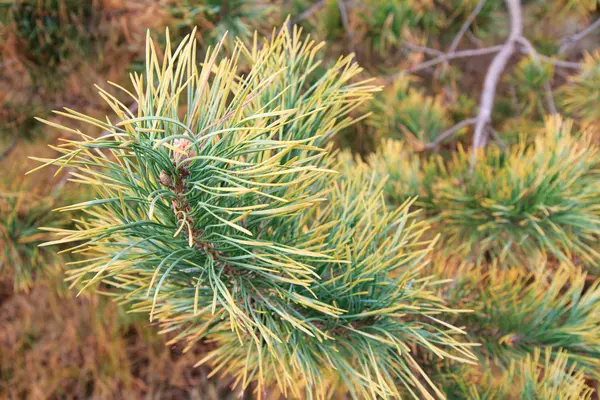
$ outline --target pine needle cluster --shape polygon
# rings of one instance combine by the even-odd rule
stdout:
[[[596,120],[600,119],[600,112],[598,109],[598,103],[600,100],[600,50],[593,53],[586,53],[581,71],[576,75],[572,76],[570,84],[564,87],[564,101],[566,110],[571,113],[589,120]]]
[[[513,362],[507,370],[496,374],[489,372],[482,375],[465,370],[458,370],[462,374],[453,376],[456,381],[448,398],[465,398],[477,400],[492,399],[545,399],[568,400],[593,400],[594,389],[590,386],[582,371],[576,371],[576,364],[567,365],[567,359],[564,352],[558,352],[552,359],[550,350],[546,348],[543,353],[537,348],[533,353]],[[470,379],[477,381],[466,385],[464,381]]]
[[[73,180],[93,188],[96,197],[61,209],[85,213],[75,230],[56,230],[57,239],[46,244],[70,244],[85,260],[71,264],[69,279],[87,289],[100,282],[132,310],[144,313],[189,347],[201,342],[215,346],[198,364],[212,364],[214,373],[232,374],[238,387],[247,388],[253,381],[258,395],[271,386],[290,397],[322,398],[341,390],[355,398],[398,397],[409,392],[415,398],[442,398],[441,392],[411,355],[417,348],[438,358],[475,363],[470,344],[461,339],[466,332],[443,321],[459,311],[449,309],[435,293],[431,281],[418,275],[433,242],[423,237],[427,227],[411,218],[410,203],[391,211],[384,204],[382,184],[363,175],[339,180],[329,139],[354,121],[348,116],[379,89],[356,79],[361,69],[346,56],[316,79],[311,77],[319,64],[317,52],[321,46],[284,26],[279,33],[259,46],[257,36],[249,48],[239,39],[230,57],[219,57],[220,44],[208,51],[200,68],[196,62],[197,45],[194,32],[173,49],[167,36],[164,60],[159,59],[154,43],[148,39],[145,73],[131,75],[133,90],[121,89],[139,105],[135,114],[119,100],[100,88],[100,95],[116,113],[116,120],[101,121],[67,108],[58,115],[105,129],[105,133],[97,138],[50,121],[45,123],[81,137],[54,147],[61,155],[55,159],[37,159],[45,166],[71,167]],[[238,64],[250,66],[244,74],[239,73]]]
[[[449,126],[449,117],[439,96],[434,97],[426,95],[423,89],[419,89],[409,86],[410,79],[398,79],[391,90],[382,93],[375,101],[371,102],[370,109],[374,116],[368,121],[373,129],[373,135],[384,138],[403,139],[416,151],[421,151],[428,144],[434,141]]]
[[[573,127],[573,122],[556,117],[547,120],[544,130],[533,138],[533,144],[524,139],[504,151],[495,145],[477,153],[475,168],[471,163],[471,154],[461,147],[447,160],[435,155],[420,161],[419,156],[402,149],[405,145],[388,143],[367,159],[367,172],[372,169],[380,179],[390,176],[385,190],[391,204],[401,204],[416,193],[420,195],[419,203],[442,236],[443,247],[456,254],[475,257],[478,261],[493,259],[512,265],[524,265],[529,258],[552,255],[562,262],[571,263],[575,258],[594,270],[600,257],[597,244],[600,231],[600,212],[598,208],[598,147],[593,143],[591,131],[577,132]],[[366,167],[360,161],[346,170],[347,175]]]
[[[33,75],[43,79],[45,74],[40,72],[48,69],[56,70],[70,64],[72,58],[80,57],[92,47],[99,34],[98,28],[102,13],[101,1],[51,0],[26,0],[13,3],[8,12],[8,22],[13,37],[9,38],[19,50],[23,63],[29,68],[34,71]]]
[[[35,282],[43,278],[56,277],[59,273],[64,263],[64,257],[55,250],[39,246],[50,239],[54,236],[48,232],[41,232],[41,227],[49,230],[65,228],[70,224],[69,216],[51,212],[57,202],[54,196],[41,196],[33,193],[22,186],[13,191],[4,191],[0,193],[0,277],[12,280],[15,291],[29,291]]]
[[[447,300],[450,306],[458,308],[473,307],[474,313],[462,314],[453,323],[473,327],[468,331],[471,339],[483,344],[477,350],[480,358],[508,368],[511,361],[549,346],[553,347],[549,357],[554,358],[562,351],[569,364],[577,361],[578,369],[594,379],[598,379],[600,343],[599,317],[596,311],[600,301],[600,280],[589,282],[585,273],[563,267],[552,273],[547,262],[543,260],[533,262],[530,268],[536,272],[527,272],[525,268],[507,270],[496,264],[486,269],[479,265],[443,258],[437,260],[434,269],[438,277],[452,279],[453,285],[440,286],[440,296]]]
[[[572,132],[572,122],[554,118],[547,121],[544,133],[535,137],[534,145],[518,144],[507,153],[493,146],[477,154],[477,165],[473,170],[469,163],[470,156],[463,150],[459,149],[447,166],[440,168],[440,179],[436,182],[432,191],[436,208],[433,212],[439,215],[440,226],[448,246],[465,254],[475,251],[481,257],[488,256],[495,257],[514,265],[523,262],[526,258],[548,253],[553,255],[563,262],[568,262],[576,257],[589,266],[595,266],[600,256],[594,248],[600,232],[600,216],[597,204],[598,158],[598,147],[593,145],[590,132]]]
[[[364,160],[359,156],[355,156],[349,150],[341,151],[338,156],[340,163],[338,168],[343,176],[350,177],[361,175],[367,179],[372,175],[377,181],[384,182],[383,190],[387,206],[395,208],[412,199],[416,199],[415,205],[421,206],[421,201],[426,201],[426,196],[424,196],[422,190],[427,186],[422,183],[425,179],[425,165],[427,161],[422,161],[418,154],[410,150],[406,142],[398,140],[389,139],[381,141],[379,148],[374,152],[366,156]]]
[[[511,76],[507,78],[508,83],[514,87],[516,100],[513,106],[518,110],[524,118],[533,119],[532,117],[545,115],[551,111],[546,108],[548,108],[544,90],[545,86],[552,81],[554,73],[554,66],[550,63],[543,63],[531,57],[523,58],[515,68]]]
[[[201,44],[201,48],[216,45],[227,34],[228,36],[224,43],[227,50],[234,50],[236,37],[246,42],[251,40],[255,30],[268,31],[273,27],[273,17],[276,10],[275,3],[265,2],[254,0],[234,0],[230,1],[210,0],[186,0],[182,1],[171,1],[168,10],[172,19],[174,37],[183,38],[192,26],[200,25],[196,35]]]
[[[446,277],[452,284],[439,286],[438,295],[446,300],[449,308],[471,308],[475,312],[458,314],[451,322],[458,326],[469,326],[468,338],[483,345],[474,349],[480,362],[476,367],[456,365],[434,366],[432,374],[450,398],[554,398],[558,399],[589,398],[593,390],[587,386],[589,382],[598,379],[600,346],[600,333],[597,309],[600,305],[600,280],[591,281],[587,274],[563,265],[554,270],[547,260],[530,261],[532,266],[507,269],[501,264],[472,264],[454,257],[437,254],[426,271],[442,279]]]

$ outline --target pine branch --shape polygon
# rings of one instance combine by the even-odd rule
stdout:
[[[545,62],[550,63],[557,67],[568,69],[574,69],[576,70],[581,69],[582,66],[581,63],[576,62],[572,62],[561,60],[555,59],[538,53],[539,59]],[[523,54],[529,55],[531,50],[525,47],[520,48],[520,52]]]
[[[499,147],[489,146],[478,153],[478,168],[471,169],[470,153],[459,144],[457,150],[450,159],[437,156],[420,157],[397,141],[385,142],[364,162],[346,161],[347,175],[360,174],[364,170],[374,172],[379,180],[387,179],[384,188],[389,205],[401,205],[409,198],[418,196],[417,205],[421,207],[440,235],[440,251],[479,261],[496,260],[505,266],[526,267],[529,260],[543,254],[551,255],[565,264],[573,266],[573,260],[591,270],[595,270],[600,254],[596,248],[595,236],[600,228],[600,214],[595,207],[596,187],[592,184],[599,176],[595,168],[598,148],[592,141],[592,129],[582,132],[572,131],[573,122],[556,116],[547,119],[544,132],[536,132],[533,144],[524,138],[505,150],[498,139]]]
[[[570,76],[568,85],[563,86],[562,90],[565,96],[564,103],[566,111],[588,120],[592,120],[597,119],[600,114],[598,103],[600,83],[600,71],[598,68],[600,61],[600,52],[596,51],[593,53],[585,53],[580,72],[576,75]]]
[[[442,56],[447,56],[446,54],[441,51],[431,48],[423,46],[415,45],[405,41],[404,46],[413,51],[422,52],[426,54],[427,54],[439,57]]]
[[[294,37],[285,25],[261,50],[238,41],[231,58],[218,56],[220,45],[206,55],[204,64],[195,65],[197,43],[194,31],[174,50],[167,38],[164,58],[158,56],[155,44],[148,39],[145,75],[132,75],[133,90],[123,90],[136,98],[139,108],[135,115],[119,99],[100,88],[100,94],[116,114],[116,122],[93,118],[69,109],[57,114],[107,131],[96,138],[46,120],[47,125],[79,134],[80,138],[53,148],[60,154],[53,160],[33,158],[46,166],[70,167],[73,182],[90,186],[95,192],[90,200],[62,207],[60,211],[80,211],[88,215],[73,229],[56,231],[56,238],[43,245],[68,245],[86,258],[86,263],[69,270],[69,279],[83,291],[101,282],[114,290],[120,301],[138,312],[143,312],[166,332],[177,332],[173,342],[183,341],[187,348],[207,339],[216,345],[197,364],[209,363],[216,373],[225,370],[236,376],[236,384],[245,389],[254,383],[257,394],[272,386],[293,397],[321,397],[338,387],[357,398],[400,397],[405,389],[426,400],[444,397],[410,354],[411,347],[430,352],[433,357],[475,364],[470,344],[461,341],[465,331],[442,321],[451,312],[433,292],[430,280],[418,279],[418,270],[434,243],[423,236],[426,226],[416,222],[409,203],[389,211],[383,201],[383,182],[363,174],[347,179],[335,173],[332,146],[324,140],[355,121],[349,116],[380,89],[354,79],[362,72],[349,55],[315,77],[319,43]],[[247,69],[242,70],[237,63],[242,59]]]
[[[434,262],[433,271],[427,271],[452,280],[452,285],[440,286],[440,293],[454,309],[475,307],[475,313],[458,314],[453,324],[471,326],[470,334],[474,341],[480,340],[483,346],[477,350],[481,360],[486,360],[493,365],[507,367],[516,360],[546,348],[552,348],[548,355],[551,360],[564,358],[565,364],[570,366],[576,363],[581,374],[596,379],[599,375],[600,361],[594,356],[600,349],[598,319],[595,310],[600,303],[600,281],[596,280],[589,285],[586,281],[586,274],[576,270],[561,268],[554,272],[550,271],[542,258],[529,267],[536,272],[528,273],[520,269],[504,270],[501,265],[495,266],[475,265],[453,259],[438,258]],[[564,355],[559,349],[565,350]]]

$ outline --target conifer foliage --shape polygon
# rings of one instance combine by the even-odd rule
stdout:
[[[47,120],[47,124],[79,136],[55,148],[62,154],[57,159],[42,159],[40,168],[52,165],[71,168],[73,180],[94,189],[94,198],[61,209],[85,213],[74,230],[55,230],[59,238],[46,244],[73,244],[72,250],[85,257],[68,268],[69,280],[86,290],[102,285],[135,311],[144,313],[189,346],[202,342],[213,347],[198,364],[210,363],[214,373],[233,374],[239,387],[248,388],[252,382],[258,396],[270,388],[290,397],[319,398],[346,391],[354,398],[387,398],[407,395],[416,398],[441,398],[445,397],[412,355],[415,351],[468,364],[476,361],[462,330],[446,322],[459,311],[447,307],[435,293],[432,278],[421,278],[424,259],[434,243],[424,234],[428,227],[413,217],[410,202],[391,210],[384,204],[383,185],[367,173],[341,180],[329,138],[355,121],[349,116],[379,89],[356,77],[362,70],[347,57],[341,58],[321,76],[315,76],[320,45],[285,27],[261,44],[256,36],[250,47],[238,40],[230,58],[219,55],[220,45],[208,50],[201,66],[196,63],[197,46],[194,32],[173,48],[167,35],[164,58],[160,58],[153,42],[148,38],[145,73],[131,75],[132,89],[120,89],[138,105],[135,113],[102,88],[99,93],[115,112],[117,119],[98,120],[68,108],[59,115],[103,129],[105,133],[97,138]],[[237,65],[249,66],[242,74]]]
[[[528,265],[528,260],[549,254],[566,263],[571,263],[575,258],[592,270],[596,270],[600,256],[596,245],[600,229],[600,211],[597,204],[600,194],[597,183],[600,178],[597,167],[600,160],[597,146],[593,143],[591,129],[576,130],[572,121],[557,116],[546,119],[545,127],[531,139],[523,136],[519,143],[505,150],[493,145],[478,152],[474,169],[471,163],[471,155],[461,145],[447,161],[440,154],[420,159],[418,154],[412,153],[403,142],[388,140],[364,162],[348,155],[344,175],[375,173],[379,179],[389,178],[384,188],[389,204],[398,206],[413,196],[419,196],[418,205],[423,207],[428,217],[442,236],[443,248],[449,253],[475,257],[479,262],[485,258],[499,260],[507,265],[518,266]]]
[[[51,250],[38,246],[52,237],[49,233],[38,230],[44,227],[50,228],[65,227],[65,221],[64,217],[51,211],[55,200],[51,196],[45,197],[32,196],[24,190],[17,191],[0,193],[0,238],[2,242],[0,257],[0,277],[12,279],[15,290],[28,291],[39,275],[51,275],[56,272],[60,265],[61,256],[56,254],[55,248]]]
[[[48,386],[69,397],[99,392],[110,397],[131,397],[129,382],[144,381],[133,395],[155,397],[151,375],[174,364],[157,361],[131,330],[163,333],[171,349],[158,351],[180,361],[170,376],[191,375],[220,388],[202,397],[227,397],[221,389],[246,398],[425,399],[597,399],[600,364],[600,255],[599,126],[600,74],[598,0],[362,0],[114,0],[108,1],[24,0],[0,6],[0,119],[0,163],[7,169],[33,153],[33,168],[71,178],[44,179],[38,171],[30,187],[20,173],[5,175],[0,193],[0,313],[11,321],[0,328],[0,337],[10,336],[13,350],[0,364],[0,386],[21,398]],[[60,378],[78,359],[50,372],[35,373],[59,352],[97,358],[69,379]],[[112,360],[107,364],[75,330],[97,329],[100,340],[107,333],[103,320],[112,321],[109,345],[98,348]],[[63,277],[85,297],[66,320],[61,301],[75,293],[64,291]],[[106,293],[119,304],[98,319],[93,305]],[[75,338],[69,351],[43,352],[49,343],[68,336]],[[23,309],[47,303],[49,310],[35,317],[23,316]],[[168,26],[167,34],[152,42],[145,30]],[[20,376],[40,376],[40,385],[14,385]],[[40,331],[32,320],[53,315],[55,320]],[[52,145],[46,153],[33,147],[41,137]],[[89,82],[109,80],[94,97]],[[181,391],[205,391],[189,381]],[[125,357],[132,368],[119,368]],[[33,117],[43,116],[44,128]],[[51,333],[64,324],[64,333]]]

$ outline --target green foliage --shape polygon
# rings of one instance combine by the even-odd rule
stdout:
[[[512,146],[524,143],[531,146],[535,141],[536,136],[544,134],[545,128],[545,122],[543,121],[531,120],[530,118],[522,117],[509,119],[505,122],[501,130],[498,134],[501,135],[501,139],[505,145]]]
[[[68,222],[65,216],[51,212],[56,202],[52,196],[40,197],[21,187],[17,192],[5,192],[0,194],[0,277],[12,279],[15,291],[28,291],[36,280],[45,277],[56,275],[63,262],[62,256],[57,254],[57,250],[38,246],[42,243],[51,239],[52,235],[44,232],[40,232],[40,228],[56,229],[67,226]]]
[[[344,37],[344,28],[341,14],[337,0],[324,0],[324,4],[323,11],[319,14],[317,23],[315,29],[320,35],[322,37],[327,40],[332,40],[339,39]]]
[[[460,148],[445,167],[440,168],[439,177],[432,188],[434,209],[432,213],[437,214],[441,233],[448,248],[463,254],[473,254],[479,259],[487,256],[496,257],[513,265],[517,265],[530,257],[548,252],[567,264],[575,255],[588,265],[595,266],[600,256],[593,248],[600,232],[600,214],[597,206],[598,148],[592,144],[589,132],[577,133],[571,132],[573,123],[556,118],[547,120],[545,133],[536,136],[533,145],[518,144],[505,153],[495,146],[477,154],[477,164],[473,170],[470,165],[470,155]]]
[[[596,120],[600,119],[600,111],[598,105],[600,101],[600,50],[593,53],[586,53],[581,71],[578,75],[575,75],[570,78],[570,84],[564,86],[564,98],[565,107],[567,111],[581,117],[591,120]]]
[[[339,154],[340,164],[338,168],[343,176],[347,177],[362,176],[367,180],[371,176],[378,182],[384,182],[383,191],[387,205],[394,208],[400,207],[405,202],[420,195],[423,178],[422,164],[421,160],[417,154],[408,150],[404,142],[389,139],[381,143],[377,151],[368,155],[365,161],[358,157],[353,156],[350,151],[345,151]],[[417,199],[417,205],[422,199]]]
[[[367,163],[380,179],[390,174],[391,179],[386,185],[386,193],[390,204],[399,205],[417,193],[421,197],[418,204],[422,205],[442,236],[443,246],[450,252],[474,257],[480,261],[486,258],[496,258],[511,265],[521,265],[529,258],[549,253],[568,264],[574,257],[594,269],[600,257],[596,249],[600,227],[600,213],[597,206],[598,148],[592,143],[591,132],[572,132],[572,122],[554,118],[547,121],[544,131],[535,136],[531,145],[524,139],[506,151],[493,146],[477,154],[475,169],[471,167],[470,156],[461,146],[448,162],[438,155],[420,162],[417,155],[404,150],[405,145],[388,143],[367,159]],[[350,175],[367,166],[358,162],[344,173]]]
[[[516,398],[527,399],[531,398],[563,400],[591,400],[594,391],[587,383],[582,371],[575,371],[576,364],[567,369],[568,355],[562,351],[554,352],[548,348],[544,351],[544,359],[540,359],[540,350],[536,349],[532,355],[528,354],[525,358],[511,365],[510,369],[500,379],[504,384],[496,396],[503,398]],[[480,398],[491,398],[485,395]]]
[[[455,390],[448,398],[457,400],[467,398],[476,400],[493,399],[537,399],[560,400],[592,400],[594,391],[589,385],[582,371],[576,371],[576,363],[568,367],[568,358],[566,353],[561,351],[553,352],[551,348],[546,348],[542,356],[540,349],[536,349],[532,354],[528,354],[519,360],[514,360],[504,373],[495,374],[490,372],[469,377],[472,371],[460,370],[461,376],[455,375]],[[465,378],[477,379],[477,383],[473,383],[467,386],[463,385]]]
[[[522,59],[514,70],[508,80],[515,88],[517,101],[516,106],[521,114],[526,117],[530,117],[535,114],[543,116],[548,113],[545,96],[545,85],[552,81],[554,72],[553,64],[547,63],[542,63],[530,57]]]
[[[9,23],[12,27],[11,31],[16,37],[16,46],[26,65],[33,70],[32,77],[39,80],[44,78],[48,78],[50,82],[57,77],[48,77],[42,71],[64,69],[73,59],[90,53],[98,34],[97,28],[101,14],[101,8],[97,1],[59,0],[28,0],[16,2],[9,11]]]
[[[432,97],[425,94],[423,90],[410,87],[410,81],[405,79],[398,79],[392,88],[382,93],[376,100],[371,103],[371,109],[373,116],[369,122],[378,136],[399,139],[405,139],[415,151],[422,150],[425,145],[434,141],[449,123],[447,112],[443,106],[440,97]]]
[[[484,365],[488,363],[508,367],[512,361],[549,346],[554,348],[548,352],[550,359],[567,358],[569,366],[576,362],[579,370],[597,380],[600,369],[600,336],[598,308],[600,301],[600,280],[589,284],[584,273],[570,270],[563,265],[553,275],[549,270],[551,266],[542,260],[531,263],[536,273],[526,273],[524,268],[505,270],[496,266],[486,269],[479,265],[471,265],[441,258],[435,261],[433,269],[438,277],[452,279],[452,285],[440,286],[439,295],[447,301],[449,306],[457,309],[474,308],[474,313],[457,314],[457,318],[451,321],[457,326],[470,326],[469,336],[472,341],[482,343],[477,349],[478,356]]]
[[[585,16],[588,16],[599,9],[600,5],[600,0],[562,0],[557,2],[558,4],[556,5],[559,10],[563,12],[576,12],[581,14]]]
[[[137,397],[171,396],[162,385],[193,387],[206,397],[223,398],[231,387],[243,396],[305,398],[590,399],[600,366],[600,281],[580,269],[597,274],[600,263],[598,188],[599,57],[595,27],[599,0],[521,0],[524,34],[538,52],[534,57],[520,40],[498,80],[485,149],[468,149],[488,67],[511,27],[506,0],[312,1],[201,0],[125,1],[27,0],[0,6],[0,76],[2,152],[25,153],[17,141],[46,133],[32,124],[40,103],[64,104],[69,108],[44,122],[60,130],[51,146],[60,153],[57,159],[33,158],[47,166],[65,167],[73,180],[92,190],[83,200],[61,199],[63,214],[50,213],[58,199],[20,191],[0,195],[1,316],[0,336],[14,338],[0,357],[0,391],[19,398],[45,392],[52,396]],[[42,293],[63,275],[64,253],[42,242],[69,249],[83,259],[66,263],[68,281],[78,289],[110,295],[130,310],[126,317],[94,306],[95,297],[81,296],[81,307]],[[176,348],[162,351],[162,340],[144,348],[130,320],[132,315],[152,321]],[[141,31],[161,25],[178,40],[175,48],[169,38],[146,44],[146,66],[128,64],[144,56]],[[87,97],[84,87],[98,75],[107,75],[124,98],[101,88],[102,101]],[[288,28],[299,22],[314,38],[331,40],[326,50]],[[179,380],[211,370],[207,388]],[[368,105],[377,88],[366,82],[370,76],[388,86]],[[558,112],[574,120],[546,119],[555,102]],[[124,71],[134,70],[130,85],[123,83]],[[31,292],[5,295],[13,281],[16,289]],[[179,44],[191,24],[200,27]],[[71,344],[48,351],[55,340]],[[352,51],[366,71],[350,62]],[[109,108],[114,112],[105,119],[95,119]],[[176,368],[170,357],[187,360]],[[69,226],[72,212],[83,213]],[[352,147],[336,154],[335,145]],[[132,389],[142,379],[145,389]],[[288,24],[281,32],[272,25]]]
[[[405,206],[388,213],[380,197],[380,189],[368,186],[374,184],[358,179],[352,182],[344,182],[334,187],[327,207],[313,223],[318,226],[328,224],[328,247],[339,253],[336,257],[347,262],[334,264],[325,262],[316,268],[320,277],[307,291],[314,293],[315,297],[345,310],[339,317],[308,309],[303,313],[306,329],[290,329],[273,317],[268,324],[277,337],[285,337],[287,343],[273,343],[274,350],[265,342],[259,347],[249,338],[243,339],[244,346],[240,346],[233,331],[226,329],[216,336],[218,348],[205,358],[218,360],[218,367],[240,376],[262,370],[268,376],[267,381],[275,381],[280,390],[295,397],[309,396],[313,393],[328,398],[336,388],[348,389],[353,398],[399,397],[406,391],[416,398],[432,398],[429,391],[441,396],[434,383],[430,382],[422,372],[410,353],[412,347],[419,347],[437,357],[472,363],[472,354],[452,337],[463,334],[460,329],[442,323],[435,317],[450,312],[439,298],[433,295],[429,281],[419,281],[416,274],[421,257],[427,252],[428,242],[420,240],[424,225],[407,223],[411,217]],[[301,383],[306,384],[311,391],[303,395],[298,389]],[[268,355],[273,352],[284,355],[273,360]]]
[[[225,43],[229,50],[233,50],[236,38],[246,41],[250,41],[256,29],[271,30],[273,23],[274,5],[269,3],[256,0],[231,0],[227,1],[215,0],[185,0],[181,1],[171,1],[169,11],[174,21],[175,37],[182,38],[191,26],[199,25],[197,36],[204,47],[216,45],[227,32],[228,37]]]
[[[410,31],[421,26],[425,26],[429,28],[434,28],[436,21],[435,14],[431,12],[431,7],[418,1],[395,0],[384,2],[383,3],[376,0],[370,0],[365,2],[363,6],[357,12],[364,28],[364,33],[365,39],[376,52],[383,55],[397,48],[403,43],[403,39],[408,36]]]
[[[444,0],[433,2],[437,4],[438,18],[442,27],[440,33],[445,32],[449,32],[448,37],[452,38],[452,35],[456,34],[478,5],[479,0]],[[472,24],[470,30],[480,38],[486,38],[493,35],[498,28],[497,21],[498,12],[504,9],[505,5],[502,0],[486,0]]]
[[[319,397],[337,390],[348,391],[353,398],[398,397],[404,389],[417,399],[443,397],[410,354],[412,348],[419,348],[435,357],[473,363],[474,356],[459,339],[465,332],[439,319],[452,313],[433,292],[430,280],[418,279],[422,259],[433,243],[421,238],[426,227],[413,219],[406,206],[388,212],[382,198],[382,186],[361,177],[338,180],[327,139],[354,121],[348,116],[378,89],[355,79],[362,70],[345,56],[310,85],[320,46],[284,28],[272,41],[248,48],[239,40],[230,58],[218,59],[218,49],[208,53],[200,70],[195,64],[197,46],[192,33],[173,51],[168,38],[163,62],[159,60],[152,42],[148,40],[145,76],[132,74],[133,96],[138,105],[136,116],[105,90],[100,93],[117,114],[117,122],[101,121],[68,109],[61,116],[104,128],[107,133],[97,139],[45,120],[49,124],[82,137],[56,148],[62,155],[55,160],[38,159],[44,166],[55,165],[74,168],[76,181],[93,187],[96,198],[66,207],[62,211],[82,210],[87,216],[75,230],[58,232],[59,239],[46,244],[78,243],[73,249],[87,258],[69,271],[70,279],[87,287],[101,281],[134,310],[147,314],[189,347],[207,340],[218,345],[198,362],[213,364],[214,372],[234,374],[237,387],[246,388],[253,381],[259,394],[270,384],[291,396]],[[238,61],[250,67],[243,76],[238,70]]]

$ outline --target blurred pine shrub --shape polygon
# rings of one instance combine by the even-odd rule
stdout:
[[[494,145],[477,154],[477,165],[473,168],[470,163],[470,154],[461,147],[446,162],[440,155],[420,162],[418,155],[405,152],[401,143],[389,142],[368,158],[367,174],[372,169],[380,179],[389,179],[385,187],[390,204],[400,205],[410,197],[420,195],[420,203],[442,236],[443,248],[452,253],[475,257],[479,261],[496,258],[511,265],[519,265],[531,257],[550,254],[563,262],[570,263],[574,257],[595,270],[600,257],[596,245],[600,231],[600,211],[598,207],[598,148],[592,143],[590,131],[573,132],[573,122],[555,117],[547,120],[544,132],[535,136],[533,143],[521,142],[504,151]],[[359,162],[347,169],[346,174],[353,175],[366,166]]]

